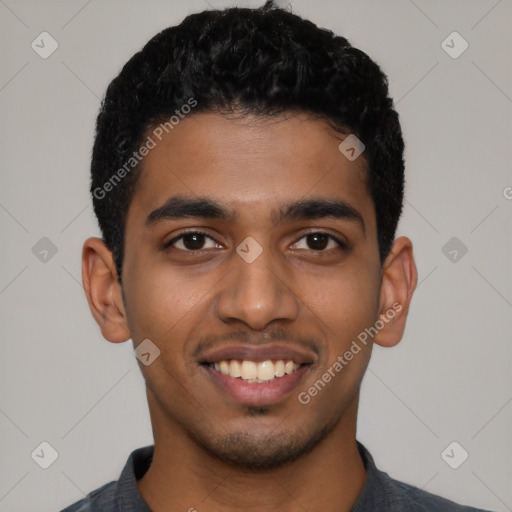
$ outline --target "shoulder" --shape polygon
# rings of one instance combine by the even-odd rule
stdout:
[[[117,508],[115,505],[115,498],[116,482],[111,482],[91,492],[82,499],[70,505],[60,512],[117,512]]]
[[[377,468],[373,458],[369,452],[362,444],[358,442],[359,451],[367,471],[366,481],[360,496],[351,512],[367,512],[377,510],[384,512],[390,511],[401,512],[490,512],[468,506],[461,505],[442,497],[432,494],[412,485],[393,479],[386,473]]]
[[[445,498],[438,496],[408,484],[392,479],[385,473],[384,474],[388,480],[387,485],[390,491],[390,496],[394,496],[397,501],[395,506],[390,510],[413,512],[430,512],[435,510],[437,512],[489,512],[469,506],[458,504]]]
[[[135,450],[131,453],[121,473],[119,480],[108,483],[94,490],[82,499],[70,505],[60,512],[119,512],[122,510],[129,511],[150,512],[139,491],[137,485],[137,480],[141,478],[150,466],[152,459],[154,448],[153,446],[147,446]]]

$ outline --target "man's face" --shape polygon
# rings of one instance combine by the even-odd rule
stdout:
[[[141,366],[146,383],[156,442],[159,435],[184,435],[211,455],[247,467],[271,467],[296,458],[329,434],[355,425],[359,386],[370,357],[370,342],[340,371],[305,405],[298,395],[312,387],[351,346],[353,340],[378,318],[381,269],[378,251],[375,211],[365,184],[365,164],[362,156],[351,162],[337,149],[342,138],[323,121],[301,116],[227,118],[214,113],[198,113],[184,119],[148,153],[127,217],[123,269],[125,305],[129,327],[135,345],[148,338],[162,351],[151,365]],[[187,202],[205,198],[226,210],[225,215],[204,206],[191,216],[177,216],[176,208],[161,209],[171,199],[178,196]],[[247,382],[263,361],[260,369],[264,382]],[[337,202],[342,208],[323,207],[317,202]],[[283,362],[290,372],[281,377]],[[235,377],[241,371],[246,380]]]

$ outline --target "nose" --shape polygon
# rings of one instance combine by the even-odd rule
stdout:
[[[274,321],[292,321],[297,318],[300,308],[300,301],[294,290],[291,269],[287,269],[284,262],[269,250],[263,249],[262,253],[252,262],[243,258],[237,252],[233,254],[233,268],[226,276],[222,282],[217,298],[217,313],[219,318],[226,323],[232,323],[241,322],[255,330],[261,330]]]

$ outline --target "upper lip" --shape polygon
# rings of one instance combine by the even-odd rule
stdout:
[[[286,361],[291,360],[298,364],[311,364],[315,360],[312,354],[300,348],[277,344],[267,344],[265,345],[233,345],[221,347],[205,351],[200,357],[200,363],[213,363],[225,360],[247,360],[256,362],[260,362],[268,360],[282,360]]]

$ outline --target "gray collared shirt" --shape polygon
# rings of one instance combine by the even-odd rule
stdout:
[[[393,479],[386,473],[378,470],[371,455],[363,445],[358,442],[358,448],[366,469],[366,481],[362,491],[356,503],[350,512],[487,512],[480,509],[459,505],[453,502],[426,492],[420,489]],[[141,478],[150,466],[153,454],[153,445],[135,450],[131,453],[118,481],[111,482],[93,491],[83,499],[65,508],[62,512],[152,512],[144,501],[137,487],[137,480]]]

